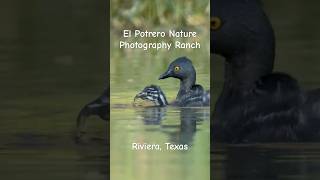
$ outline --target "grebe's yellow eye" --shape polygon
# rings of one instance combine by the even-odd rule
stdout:
[[[181,67],[180,69],[180,66],[175,66],[174,71],[176,72],[180,71]]]
[[[210,25],[211,30],[215,31],[221,28],[222,24],[222,20],[218,17],[215,16],[211,18]]]

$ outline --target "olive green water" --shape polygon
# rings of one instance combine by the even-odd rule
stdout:
[[[0,30],[0,179],[42,179],[67,179],[107,179],[108,157],[105,140],[106,123],[97,118],[91,117],[88,125],[87,142],[82,144],[74,144],[75,119],[80,108],[101,93],[106,79],[106,63],[104,33],[104,19],[99,19],[104,12],[100,1],[45,1],[8,1],[1,1],[0,21],[3,25]],[[111,108],[119,121],[111,130],[121,139],[115,145],[122,148],[113,156],[116,160],[122,158],[126,161],[117,161],[113,169],[123,179],[129,176],[137,178],[160,179],[196,179],[205,179],[208,175],[204,172],[209,170],[208,162],[203,152],[208,146],[208,109],[135,109],[130,107],[131,97],[145,85],[152,83],[160,84],[170,100],[174,98],[178,83],[174,80],[168,80],[164,83],[157,80],[158,75],[165,69],[167,64],[177,53],[146,61],[139,66],[137,63],[129,64],[121,71],[132,74],[133,78],[121,77],[124,73],[114,76],[113,82],[125,80],[128,84],[117,89],[127,88],[127,91],[121,91],[114,97],[115,103]],[[215,179],[259,179],[319,179],[320,158],[320,144],[270,144],[266,145],[257,145],[235,146],[222,145],[214,147],[211,174]],[[277,37],[277,54],[276,69],[291,74],[299,80],[304,88],[320,87],[319,77],[320,55],[320,28],[317,20],[319,1],[280,0],[282,1],[265,1],[264,5],[272,21]],[[137,140],[144,141],[155,139],[159,142],[180,142],[192,144],[193,150],[186,152],[132,152],[129,147],[123,145]],[[221,86],[223,61],[217,60],[212,68],[214,84],[212,84],[214,98],[218,95],[218,91]],[[197,63],[196,68],[206,74],[209,69],[205,62]],[[192,113],[198,116],[196,124],[192,121],[182,121],[180,117],[192,117]],[[199,75],[199,82],[208,88],[207,77]],[[148,117],[155,119],[160,116],[164,119],[149,122]],[[133,70],[131,65],[140,67],[140,71]],[[142,75],[151,71],[156,76]],[[128,165],[124,169],[119,168],[121,163]],[[192,59],[197,59],[197,55],[191,55]],[[147,57],[140,55],[141,60]],[[136,80],[138,76],[143,78]]]

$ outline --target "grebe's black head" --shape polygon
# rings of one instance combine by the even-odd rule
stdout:
[[[214,0],[211,4],[211,43],[211,53],[217,54],[222,56],[226,59],[225,82],[236,88],[249,88],[258,79],[262,76],[272,72],[273,68],[275,48],[275,44],[274,33],[271,25],[261,6],[262,6],[259,0]]]
[[[260,50],[265,49],[266,56],[273,58],[274,44],[274,34],[271,25],[262,8],[260,1],[256,0],[214,0],[211,4],[211,53],[219,54],[227,58],[236,54],[247,53],[250,51]]]
[[[179,79],[183,81],[184,80],[191,79],[189,80],[195,81],[196,73],[196,72],[192,64],[191,60],[190,60],[186,57],[179,57],[170,64],[166,72],[162,74],[159,78],[160,79],[165,79],[171,77]]]

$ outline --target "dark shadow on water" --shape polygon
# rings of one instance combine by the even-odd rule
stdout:
[[[266,180],[289,179],[297,179],[301,180],[308,179],[318,179],[319,175],[320,161],[320,144],[272,144],[270,145],[216,145],[216,149],[212,152],[211,165],[211,173],[212,179],[219,180]]]
[[[45,178],[50,180],[59,177],[64,177],[61,179],[107,179],[109,176],[109,144],[105,142],[105,138],[96,138],[93,136],[87,139],[86,143],[81,144],[73,142],[73,135],[68,133],[54,135],[41,133],[27,132],[28,131],[11,134],[5,134],[8,140],[0,144],[0,158],[4,160],[8,159],[8,162],[0,167],[8,169],[6,173],[2,173],[1,177],[5,179],[21,179],[21,177],[28,179],[40,177],[44,178],[49,173],[50,177]],[[11,173],[15,171],[18,173]]]
[[[89,147],[81,146],[83,147],[77,146],[79,147],[78,152],[81,156],[81,158],[77,161],[81,164],[83,164],[89,168],[87,169],[91,169],[92,172],[95,172],[102,175],[106,178],[109,177],[109,163],[108,163],[110,158],[109,154],[109,148],[105,145],[97,147],[96,146],[92,146],[97,148],[93,148],[95,153],[92,152],[93,149]],[[95,163],[90,163],[90,162],[94,162]]]
[[[54,144],[52,141],[55,137],[50,135],[31,133],[23,132],[25,133],[17,133],[13,135],[17,140],[13,142],[7,143],[6,146],[12,146],[22,148],[37,148],[54,146]]]

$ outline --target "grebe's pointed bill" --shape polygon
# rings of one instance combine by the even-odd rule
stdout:
[[[172,77],[172,71],[169,67],[168,70],[166,72],[159,76],[159,80],[164,79],[171,77]]]

